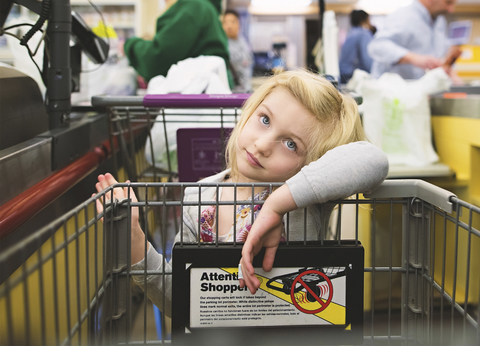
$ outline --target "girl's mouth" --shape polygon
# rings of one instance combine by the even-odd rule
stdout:
[[[254,166],[258,167],[263,168],[263,167],[260,163],[252,154],[247,151],[246,150],[247,158],[248,162],[253,166]]]

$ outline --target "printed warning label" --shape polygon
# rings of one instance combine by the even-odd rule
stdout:
[[[345,267],[330,267],[325,268],[275,268],[267,273],[260,269],[256,269],[256,274],[261,283],[260,288],[254,296],[245,288],[241,288],[238,283],[238,268],[191,268],[190,313],[190,326],[194,328],[256,326],[307,325],[346,325],[346,272]]]

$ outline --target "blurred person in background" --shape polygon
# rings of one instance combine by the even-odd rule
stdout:
[[[362,10],[353,10],[350,15],[350,20],[352,28],[349,33],[342,47],[340,55],[340,68],[341,82],[346,84],[352,76],[355,69],[360,69],[370,73],[372,62],[372,60],[367,51],[367,47],[371,40],[373,35],[372,33],[375,28],[371,25],[368,13]]]
[[[385,25],[375,35],[368,47],[368,52],[373,60],[371,73],[376,79],[386,72],[396,73],[405,79],[420,79],[428,70],[443,66],[455,82],[458,78],[449,66],[444,66],[446,55],[449,49],[447,34],[447,22],[444,15],[454,11],[456,0],[415,0],[409,5],[398,9],[385,18]]]
[[[251,82],[253,66],[253,54],[246,40],[240,33],[240,17],[238,12],[231,9],[227,9],[223,17],[222,26],[228,38],[228,44],[230,56],[231,69],[235,83],[235,87],[233,88],[233,92],[242,93],[247,93],[252,92]]]
[[[154,77],[159,75],[166,76],[170,67],[180,61],[190,58],[194,58],[202,55],[207,56],[217,56],[224,59],[228,70],[229,60],[228,41],[219,18],[222,0],[165,0],[168,8],[157,20],[155,34],[152,40],[147,40],[135,37],[126,40],[123,49],[131,65],[147,82]]]

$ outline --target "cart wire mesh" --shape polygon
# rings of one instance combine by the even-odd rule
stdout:
[[[190,183],[131,183],[117,186],[132,186],[145,189],[144,199],[132,204],[129,198],[105,205],[105,212],[97,213],[94,205],[96,200],[113,199],[112,187],[98,194],[48,226],[36,232],[23,242],[1,254],[2,282],[0,292],[1,344],[18,345],[145,344],[158,344],[169,343],[167,316],[162,315],[163,332],[160,338],[147,328],[151,323],[150,304],[131,282],[132,276],[159,275],[166,281],[171,273],[162,271],[132,271],[130,265],[130,221],[131,208],[153,208],[163,222],[152,227],[163,236],[177,231],[182,222],[173,223],[171,219],[174,214],[178,218],[185,206],[181,196],[185,188],[197,185]],[[452,196],[448,199],[452,211],[443,210],[435,203],[415,197],[402,197],[405,184],[417,184],[418,181],[395,181],[398,196],[380,197],[386,190],[391,196],[392,182],[388,181],[370,196],[336,201],[342,214],[338,221],[336,240],[350,238],[361,241],[365,249],[364,344],[386,344],[399,345],[422,344],[473,345],[479,343],[479,259],[480,234],[478,227],[480,220],[480,209]],[[6,276],[3,268],[8,269],[13,259],[24,256],[24,252],[32,243],[39,247],[37,252],[26,259],[21,267]],[[424,183],[428,190],[442,192],[440,188]],[[158,250],[166,255],[167,247],[165,240]],[[170,198],[169,189],[175,190],[180,197]],[[149,190],[154,190],[151,194],[161,193],[153,199],[149,198]],[[350,229],[351,219],[355,227]],[[432,199],[445,198],[441,195]],[[236,204],[243,201],[231,201]]]

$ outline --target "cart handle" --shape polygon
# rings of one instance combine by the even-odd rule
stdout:
[[[453,205],[451,201],[451,197],[457,197],[451,192],[422,180],[412,179],[406,179],[402,180],[386,180],[375,190],[371,192],[362,194],[368,198],[405,198],[416,197],[425,201],[449,213],[452,213]]]
[[[92,96],[92,105],[96,107],[134,106],[142,107],[157,108],[163,107],[166,108],[238,108],[242,107],[251,94],[162,94],[160,95],[153,94],[142,96]]]

